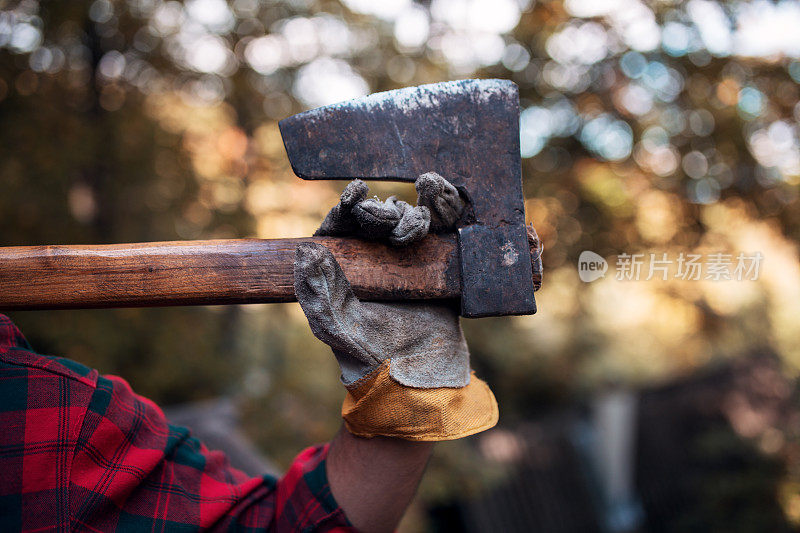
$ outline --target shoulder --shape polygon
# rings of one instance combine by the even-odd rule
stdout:
[[[36,377],[64,378],[76,384],[81,384],[92,389],[97,386],[98,372],[78,363],[64,358],[37,354],[31,347],[21,332],[7,316],[0,314],[0,371],[8,377],[15,374],[20,379],[32,379]]]

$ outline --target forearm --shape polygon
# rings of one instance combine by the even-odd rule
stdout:
[[[415,493],[433,449],[433,442],[412,442],[394,438],[378,437],[367,439],[353,436],[343,426],[330,443],[327,461],[327,473],[333,496],[356,528],[367,533],[393,531],[398,524]]]

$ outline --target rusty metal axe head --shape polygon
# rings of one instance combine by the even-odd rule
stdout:
[[[306,179],[349,179],[415,181],[419,175],[431,171],[437,172],[456,186],[469,202],[470,209],[459,224],[458,233],[462,289],[462,315],[466,317],[530,314],[536,310],[530,253],[526,231],[521,177],[518,88],[513,82],[502,80],[462,80],[389,91],[304,112],[282,120],[279,125],[292,168],[299,177]]]

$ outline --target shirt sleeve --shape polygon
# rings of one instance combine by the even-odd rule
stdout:
[[[100,375],[77,440],[70,476],[70,515],[73,525],[95,531],[125,530],[138,531],[274,531],[278,532],[313,531],[355,531],[332,496],[324,467],[329,445],[311,447],[299,454],[282,479],[266,476],[253,478],[231,467],[222,452],[210,451],[184,428],[169,425],[161,409],[149,400],[135,394],[122,378]]]

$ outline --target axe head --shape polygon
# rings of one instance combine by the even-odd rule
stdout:
[[[349,179],[415,181],[419,175],[431,171],[437,172],[457,187],[469,203],[468,212],[459,223],[458,233],[460,257],[462,317],[532,314],[536,311],[531,261],[525,223],[519,140],[519,102],[517,85],[507,80],[463,80],[393,90],[304,112],[282,120],[279,125],[291,166],[298,176],[305,179]]]

